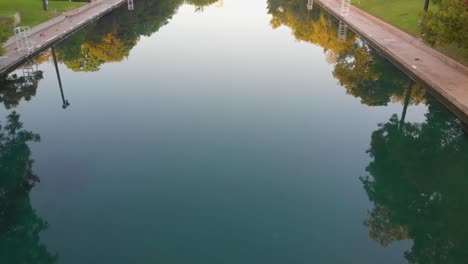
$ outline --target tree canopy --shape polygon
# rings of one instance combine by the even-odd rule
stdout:
[[[464,0],[439,0],[435,2],[437,8],[430,9],[428,12],[423,14],[421,22],[422,34],[423,40],[432,45],[441,45],[454,44],[468,52],[468,2]]]

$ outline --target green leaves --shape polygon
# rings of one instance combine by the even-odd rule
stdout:
[[[422,32],[422,37],[425,42],[433,46],[437,45],[442,46],[454,43],[459,47],[464,49],[468,49],[468,6],[464,0],[440,0],[437,4],[438,8],[435,10],[429,10],[426,14],[422,14],[421,26]]]

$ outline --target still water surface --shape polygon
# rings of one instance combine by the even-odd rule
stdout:
[[[0,136],[0,263],[277,263],[466,263],[468,255],[468,138],[462,133],[460,121],[425,91],[382,57],[351,31],[340,36],[338,22],[317,5],[308,11],[304,0],[225,0],[223,5],[212,1],[135,0],[135,11],[120,9],[84,29],[55,47],[63,86],[61,95],[50,50],[33,60],[38,69],[25,65],[0,84],[2,130]]]

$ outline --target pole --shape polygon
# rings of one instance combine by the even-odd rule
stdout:
[[[413,80],[410,80],[409,84],[405,98],[403,112],[402,110],[402,115],[400,121],[400,128],[404,123],[405,119],[407,110],[409,103],[409,102],[411,95],[413,83]]]
[[[427,13],[429,5],[430,0],[425,0],[424,7],[424,12],[426,12]]]
[[[48,0],[42,0],[43,4],[43,10],[46,11],[48,10]]]
[[[56,54],[55,49],[54,47],[51,47],[52,54],[55,68],[59,85],[63,105],[62,106],[63,109],[65,109],[71,104],[65,98],[62,85],[60,74],[58,66]]]

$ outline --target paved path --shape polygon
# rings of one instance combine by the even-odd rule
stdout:
[[[315,0],[321,5],[330,12],[347,24],[351,28],[366,39],[371,44],[386,55],[386,57],[423,85],[466,123],[468,123],[468,68],[433,49],[424,44],[420,39],[410,35],[379,19],[351,5],[350,14],[345,17],[341,16],[341,0]]]
[[[59,16],[32,28],[31,29],[32,34],[31,39],[33,42],[34,49],[33,53],[29,55],[25,53],[18,52],[15,37],[11,37],[5,44],[6,53],[0,58],[0,76],[13,70],[46,47],[47,47],[66,37],[84,26],[116,8],[127,0],[96,0],[82,7],[66,12]]]

